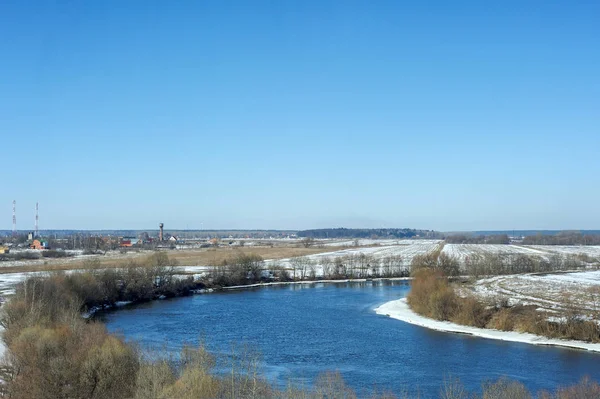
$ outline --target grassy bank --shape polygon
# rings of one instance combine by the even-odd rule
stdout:
[[[547,314],[538,311],[536,306],[519,305],[509,306],[507,301],[493,302],[485,302],[471,296],[459,296],[451,283],[442,271],[428,268],[422,268],[414,272],[411,291],[407,297],[407,301],[412,310],[421,315],[438,320],[449,321],[462,325],[506,331],[526,332],[551,338],[577,340],[596,343],[600,342],[600,327],[597,318],[585,319],[578,313],[577,309],[565,304],[565,308],[570,310],[561,315],[562,321],[551,321]]]

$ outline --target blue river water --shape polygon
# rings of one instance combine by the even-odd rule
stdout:
[[[436,397],[445,379],[457,378],[470,390],[479,391],[482,381],[498,379],[503,376],[520,381],[534,392],[543,389],[549,390],[578,382],[584,375],[600,381],[600,355],[576,350],[499,341],[434,331],[375,314],[373,309],[385,302],[405,296],[411,287],[407,282],[374,282],[275,286],[194,296],[154,302],[106,313],[102,317],[110,331],[121,333],[126,339],[138,341],[142,346],[177,351],[184,343],[193,344],[203,341],[210,351],[222,358],[229,356],[233,349],[245,345],[262,354],[262,373],[274,384],[283,387],[289,383],[310,386],[321,372],[339,370],[348,384],[360,392],[383,391],[420,393],[422,397]]]

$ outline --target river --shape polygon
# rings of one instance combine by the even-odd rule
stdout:
[[[283,388],[290,382],[306,386],[312,384],[319,373],[328,370],[339,370],[349,385],[361,392],[376,390],[419,392],[424,397],[436,396],[445,378],[459,378],[468,389],[478,391],[483,380],[495,380],[502,376],[521,381],[531,390],[551,389],[578,382],[585,374],[600,381],[600,354],[561,348],[536,346],[433,331],[375,314],[373,309],[385,302],[405,296],[410,287],[407,282],[362,282],[306,285],[302,284],[277,286],[202,295],[154,302],[122,309],[101,315],[110,331],[122,333],[126,339],[139,341],[143,347],[164,348],[176,352],[184,343],[197,344],[201,339],[213,353],[226,360],[234,348],[245,344],[261,354],[263,374],[272,382]]]

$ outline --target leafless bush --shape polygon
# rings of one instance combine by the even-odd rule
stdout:
[[[73,255],[65,251],[59,250],[55,250],[51,249],[49,250],[45,250],[41,251],[42,257],[47,258],[61,258],[72,257]]]
[[[234,257],[224,260],[221,265],[212,269],[210,273],[210,278],[214,284],[222,286],[241,285],[254,283],[262,280],[262,273],[265,267],[263,258],[256,254],[246,254],[241,252]]]
[[[484,383],[482,390],[483,392],[482,399],[530,399],[532,398],[531,394],[523,384],[515,381],[510,381],[505,379],[501,379],[491,383]]]
[[[458,259],[440,251],[443,249],[440,246],[437,250],[429,253],[413,257],[411,264],[411,272],[415,272],[421,269],[427,269],[438,270],[447,276],[458,276],[460,272]]]

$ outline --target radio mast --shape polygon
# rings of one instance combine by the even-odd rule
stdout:
[[[16,200],[13,200],[12,220],[12,232],[13,236],[15,236],[17,235],[16,226]]]
[[[36,206],[35,223],[35,233],[34,237],[39,237],[38,229],[39,227],[39,204],[40,203],[36,202]]]

